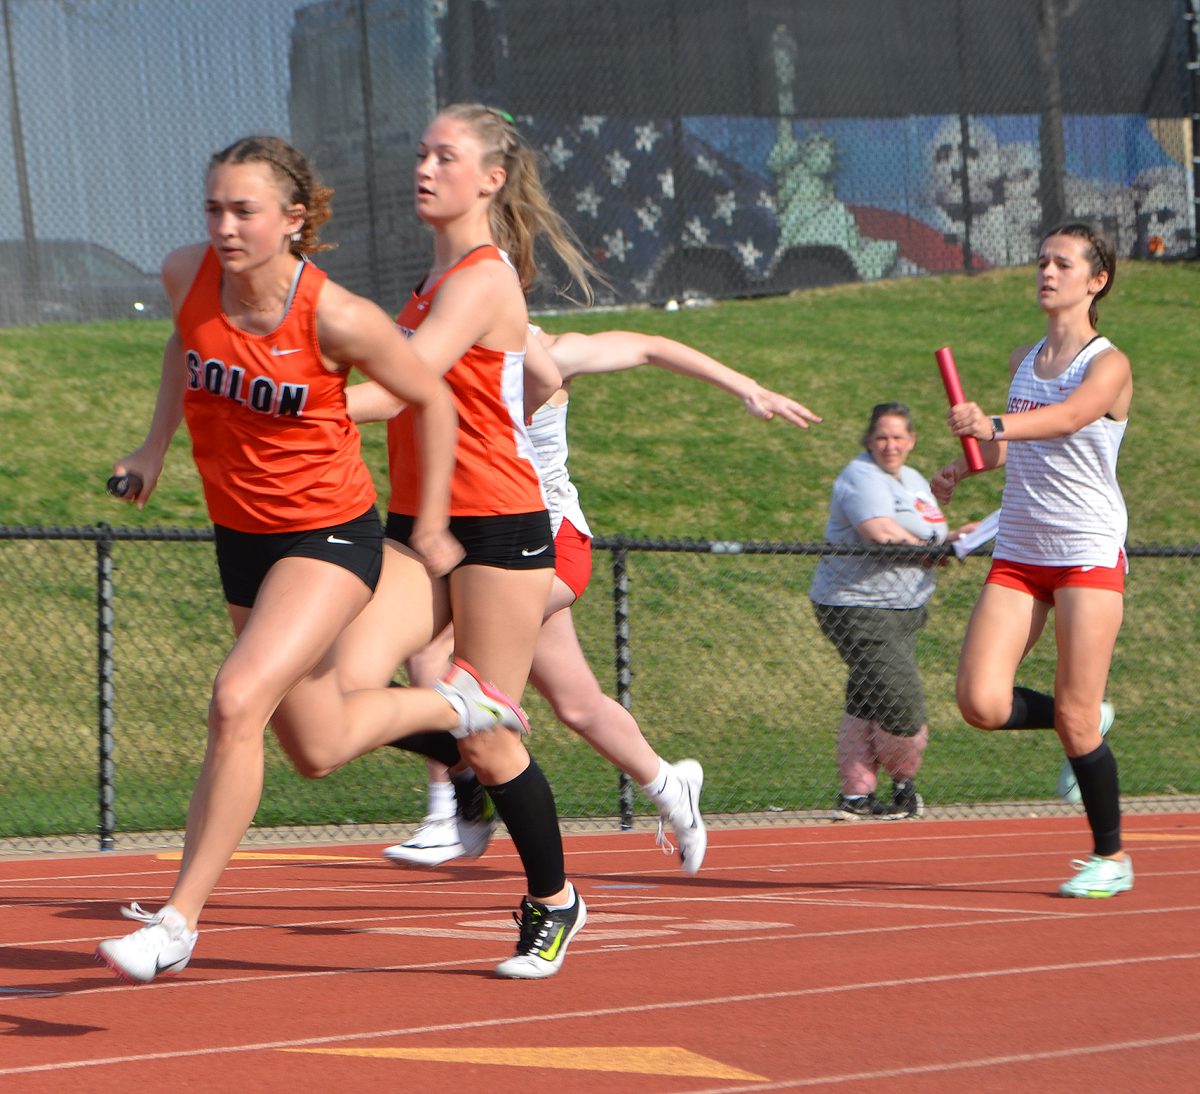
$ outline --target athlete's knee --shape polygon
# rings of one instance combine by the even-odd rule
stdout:
[[[343,765],[344,759],[336,755],[330,750],[322,747],[320,742],[301,742],[280,731],[279,727],[275,727],[277,737],[293,768],[299,776],[309,780],[317,780],[325,778]]]
[[[524,745],[516,732],[501,727],[490,731],[473,734],[457,741],[462,761],[473,769],[484,785],[491,785],[498,781],[507,781],[505,775],[514,767],[524,767],[526,762],[521,753],[525,753]]]
[[[1011,689],[1003,694],[979,688],[970,682],[959,679],[956,689],[956,697],[959,709],[964,720],[973,727],[985,730],[995,730],[1003,727],[1011,714],[1012,700]]]
[[[209,707],[209,724],[210,736],[225,745],[261,739],[266,723],[266,716],[261,691],[245,673],[229,672],[222,669],[214,680]]]
[[[574,732],[586,738],[593,732],[597,724],[603,717],[607,704],[619,705],[597,687],[567,691],[547,697],[557,719]]]

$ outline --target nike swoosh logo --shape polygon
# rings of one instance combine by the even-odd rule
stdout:
[[[302,352],[301,348],[289,349],[281,349],[274,345],[271,349],[271,355],[276,356],[285,356],[297,353]]]
[[[540,956],[547,961],[553,961],[559,951],[566,927],[564,926],[559,928],[551,945],[539,951]]]
[[[352,545],[352,541],[339,538],[333,535],[329,535],[327,538],[327,542],[335,544],[348,545]]]
[[[533,557],[541,554],[547,550],[549,545],[547,544],[537,549],[522,549],[521,554],[525,557]]]
[[[692,816],[692,822],[689,827],[693,829],[698,828],[696,801],[691,788],[690,783],[687,787],[687,793],[688,801]]]

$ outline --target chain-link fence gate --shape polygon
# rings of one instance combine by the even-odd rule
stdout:
[[[131,846],[160,840],[152,833],[181,830],[205,746],[205,707],[213,675],[231,641],[207,530],[0,528],[0,593],[6,608],[0,628],[4,701],[0,718],[0,838],[17,849],[38,842]],[[600,538],[593,586],[573,610],[582,643],[605,689],[630,707],[652,745],[669,761],[693,755],[706,765],[705,811],[733,824],[829,815],[837,794],[836,740],[847,671],[817,625],[807,593],[818,557],[852,550],[813,544],[633,541]],[[1110,696],[1119,711],[1114,740],[1127,807],[1171,809],[1200,794],[1200,684],[1193,665],[1200,623],[1191,608],[1200,592],[1199,548],[1133,548],[1126,617],[1110,679]],[[927,698],[931,740],[916,782],[930,809],[956,816],[1057,809],[1053,791],[1063,754],[1052,731],[984,734],[964,726],[954,704],[954,679],[961,637],[987,562],[973,557],[944,565],[916,653]],[[269,735],[267,781],[256,825],[281,834],[353,824],[356,834],[386,839],[425,811],[425,769],[418,759],[385,747],[316,783],[296,777]],[[529,744],[553,784],[562,817],[603,826],[627,824],[654,812],[646,798],[556,719],[531,689],[524,698],[535,729]],[[1052,691],[1054,640],[1048,633],[1021,671],[1023,684]],[[912,559],[913,549],[873,548],[862,553]],[[611,599],[605,596],[605,558],[611,560]]]
[[[413,212],[412,157],[421,132],[440,104],[475,98],[507,109],[542,157],[546,186],[623,302],[777,293],[812,285],[1029,263],[1043,228],[1067,215],[1099,222],[1124,258],[1196,255],[1199,0],[582,0],[30,0],[0,0],[0,324],[167,315],[154,271],[168,249],[202,237],[202,173],[212,152],[253,131],[282,134],[308,154],[336,193],[328,237],[341,246],[321,259],[335,279],[393,310],[427,266],[428,241]],[[553,269],[535,302],[553,299]]]

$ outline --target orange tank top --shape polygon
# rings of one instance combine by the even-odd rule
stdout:
[[[338,524],[362,515],[377,499],[371,476],[362,458],[360,434],[346,412],[345,373],[332,373],[324,366],[317,335],[316,304],[327,275],[309,263],[304,263],[282,322],[270,334],[256,335],[237,328],[222,311],[220,300],[222,270],[215,252],[209,247],[179,312],[177,329],[186,357],[184,411],[211,520],[236,531],[255,533],[302,531]]]
[[[451,516],[486,516],[535,512],[546,508],[536,468],[536,455],[523,423],[524,351],[510,352],[488,348],[475,344],[444,374],[459,418],[456,445],[456,463],[451,489]],[[402,411],[388,426],[389,469],[391,485],[390,512],[414,517],[421,499],[413,415]],[[409,336],[426,317],[440,286],[455,272],[482,261],[507,261],[505,254],[491,244],[474,249],[433,284],[413,294],[396,320],[404,333]]]

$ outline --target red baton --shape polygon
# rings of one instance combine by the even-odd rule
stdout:
[[[950,406],[966,402],[956,366],[950,348],[946,346],[936,350],[935,355]],[[978,441],[974,437],[960,436],[967,465],[970,470],[976,472],[983,470],[984,464]]]

